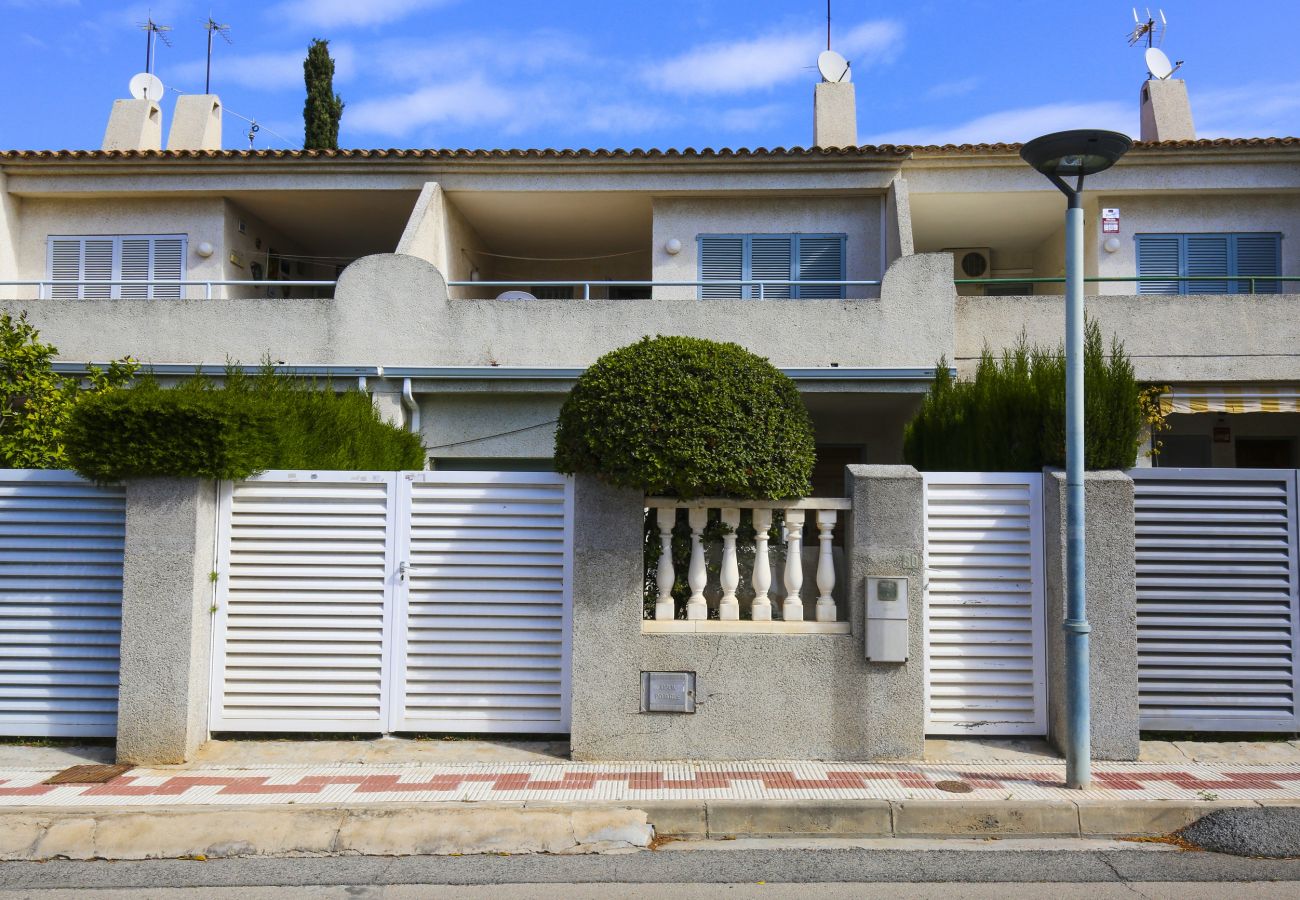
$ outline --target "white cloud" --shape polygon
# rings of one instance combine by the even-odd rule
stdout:
[[[303,62],[306,50],[300,49],[278,52],[243,54],[224,52],[227,48],[219,45],[214,50],[212,79],[215,92],[220,93],[223,85],[234,85],[255,90],[276,91],[294,88],[304,90]],[[168,80],[182,90],[195,91],[201,90],[205,72],[205,60],[199,59],[169,66],[167,72]],[[356,51],[349,43],[332,44],[329,51],[336,63],[334,80],[336,85],[347,83],[356,74]]]
[[[397,81],[420,82],[447,75],[463,77],[468,73],[485,73],[490,70],[496,76],[507,73],[548,71],[560,65],[595,64],[581,47],[577,38],[554,31],[545,30],[520,35],[478,36],[431,42],[426,40],[404,39],[382,41],[368,48],[367,59],[385,78]]]
[[[820,41],[817,29],[775,31],[750,39],[699,45],[680,55],[645,67],[640,74],[651,87],[682,94],[728,94],[767,88],[802,77],[811,79]],[[901,47],[903,27],[889,19],[861,23],[845,32],[836,43],[859,70],[893,60]]]
[[[972,76],[967,78],[937,84],[929,88],[925,93],[925,97],[932,100],[939,99],[947,99],[966,95],[972,92],[980,85],[981,81],[979,77]]]
[[[1255,137],[1292,136],[1300,134],[1300,82],[1285,83],[1256,83],[1238,87],[1200,92],[1193,91],[1191,97],[1193,117],[1199,137]]]
[[[1106,101],[1051,104],[993,112],[955,125],[935,125],[904,128],[868,136],[863,142],[870,144],[941,144],[1015,142],[1024,141],[1043,134],[1074,128],[1103,128],[1136,135],[1138,105]]]
[[[353,26],[371,26],[391,22],[423,10],[446,4],[455,0],[285,0],[269,10],[276,20],[322,27]]]
[[[361,101],[348,105],[342,122],[348,129],[391,137],[403,137],[424,126],[442,123],[465,124],[506,121],[520,109],[524,96],[515,91],[487,83],[481,76],[475,75],[464,80],[426,86],[407,93]]]
[[[788,111],[784,104],[775,103],[756,106],[727,109],[716,116],[716,122],[724,130],[734,132],[751,133],[774,127]]]

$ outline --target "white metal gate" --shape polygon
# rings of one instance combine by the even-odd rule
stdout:
[[[1045,649],[1043,575],[1042,474],[930,473],[925,475],[925,568],[926,728],[931,734],[1046,734]]]
[[[224,488],[219,535],[219,598],[215,630],[212,730],[221,731],[389,732],[421,730],[514,733],[561,733],[569,729],[571,481],[550,473],[463,472],[354,473],[344,472],[273,472]]]
[[[112,737],[116,731],[125,510],[122,487],[99,487],[65,470],[0,470],[0,735]]]
[[[1183,730],[1296,731],[1300,699],[1296,662],[1297,630],[1297,522],[1296,473],[1290,470],[1158,469],[1132,470],[1136,491],[1136,537],[1140,714],[1142,728]]]

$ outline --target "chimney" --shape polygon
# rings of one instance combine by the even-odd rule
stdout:
[[[1144,142],[1194,140],[1196,136],[1185,80],[1165,78],[1148,80],[1143,83],[1140,100],[1140,139]]]
[[[167,150],[222,150],[222,108],[219,96],[212,94],[185,94],[177,98],[167,144]]]
[[[161,150],[162,124],[161,108],[156,101],[148,99],[115,100],[102,144],[102,150]]]
[[[858,143],[856,116],[855,86],[852,82],[844,81],[832,82],[824,81],[815,85],[814,132],[813,146],[820,148],[856,147]]]

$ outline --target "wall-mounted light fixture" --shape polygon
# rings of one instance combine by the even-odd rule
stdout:
[[[1109,237],[1104,241],[1103,246],[1107,253],[1115,253],[1120,249],[1121,243],[1119,238],[1113,237]]]
[[[215,250],[214,246],[210,242],[202,241],[195,246],[195,254],[202,258],[209,258],[214,254]]]
[[[682,250],[682,242],[674,237],[665,242],[664,247],[664,251],[670,255],[676,255]]]

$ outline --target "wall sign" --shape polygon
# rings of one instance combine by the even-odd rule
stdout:
[[[695,713],[695,683],[696,677],[694,672],[641,672],[642,694],[641,712],[680,713]]]
[[[1120,212],[1119,208],[1103,208],[1101,211],[1102,225],[1102,233],[1109,234],[1116,234],[1120,232]]]

